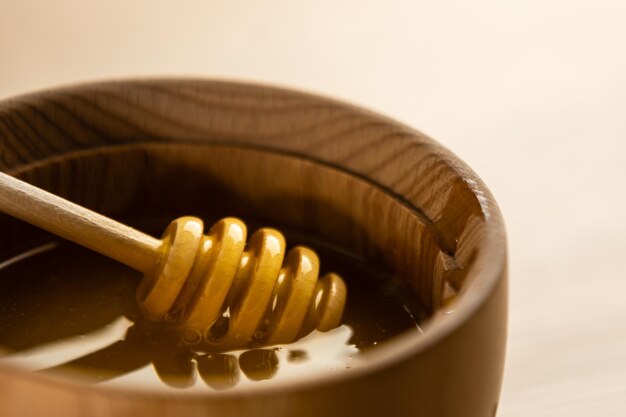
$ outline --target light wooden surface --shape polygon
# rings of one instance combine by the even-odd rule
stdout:
[[[511,303],[508,358],[499,416],[623,416],[626,412],[626,303],[622,302],[626,286],[621,265],[626,242],[626,225],[621,221],[626,203],[622,196],[626,98],[626,5],[618,0],[484,1],[394,2],[244,1],[178,2],[159,7],[146,0],[130,3],[119,0],[92,4],[76,1],[42,2],[0,2],[0,98],[67,82],[119,76],[155,74],[189,74],[251,79],[301,87],[353,101],[379,111],[419,128],[439,140],[468,162],[493,190],[506,219],[510,243]]]

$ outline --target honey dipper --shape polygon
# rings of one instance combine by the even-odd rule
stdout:
[[[317,255],[309,248],[298,246],[290,250],[285,259],[285,239],[281,233],[271,228],[260,229],[252,235],[246,247],[246,226],[241,220],[227,217],[214,224],[207,235],[203,235],[203,221],[196,217],[181,217],[171,222],[160,240],[6,174],[0,172],[0,211],[20,219],[107,256],[143,273],[143,278],[137,290],[137,300],[143,314],[151,319],[173,322],[183,330],[183,337],[190,344],[210,339],[210,329],[228,309],[229,319],[228,331],[220,340],[220,344],[234,348],[242,347],[255,340],[266,344],[289,343],[315,329],[326,331],[337,327],[340,323],[346,299],[346,285],[337,274],[329,273],[318,280],[319,262]]]

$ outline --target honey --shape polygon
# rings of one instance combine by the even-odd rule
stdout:
[[[329,332],[315,332],[291,344],[272,346],[251,345],[248,349],[226,352],[213,349],[207,344],[189,345],[175,328],[148,320],[142,316],[136,304],[134,294],[142,274],[101,255],[65,241],[54,240],[33,246],[31,250],[10,258],[0,265],[0,360],[35,371],[77,378],[87,383],[158,389],[169,388],[185,388],[190,390],[237,389],[261,382],[295,379],[315,373],[348,371],[360,354],[403,332],[420,332],[419,324],[425,317],[425,311],[411,291],[382,266],[365,261],[329,245],[279,226],[289,241],[307,245],[316,251],[322,261],[322,271],[335,271],[345,278],[348,288],[348,295],[342,326]],[[160,219],[144,221],[144,229],[160,228]]]

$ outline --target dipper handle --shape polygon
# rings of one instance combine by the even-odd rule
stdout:
[[[152,269],[161,256],[163,242],[153,237],[34,186],[9,175],[0,172],[0,211],[27,222],[114,259],[144,273]]]

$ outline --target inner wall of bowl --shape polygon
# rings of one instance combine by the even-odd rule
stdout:
[[[189,144],[150,144],[144,143],[77,152],[31,165],[13,174],[27,181],[96,211],[117,219],[138,219],[158,216],[172,219],[182,215],[195,215],[206,218],[206,212],[218,217],[235,216],[245,219],[258,219],[271,226],[286,226],[334,244],[369,261],[383,264],[408,281],[423,305],[432,310],[446,298],[452,297],[463,281],[458,276],[463,272],[455,269],[455,259],[440,248],[438,237],[429,230],[433,226],[402,202],[368,181],[326,165],[289,155],[236,146]],[[3,236],[0,246],[1,253],[13,253],[29,242],[42,236],[42,231],[4,216],[0,220],[0,229]]]

